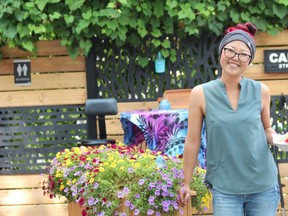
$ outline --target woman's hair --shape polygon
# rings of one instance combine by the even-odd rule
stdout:
[[[254,40],[254,37],[257,31],[257,27],[251,22],[247,22],[244,24],[242,23],[238,24],[234,27],[230,27],[226,29],[225,34],[226,34],[235,30],[242,30],[246,32],[250,35],[251,35]]]

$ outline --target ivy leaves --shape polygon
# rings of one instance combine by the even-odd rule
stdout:
[[[108,39],[113,40],[117,46],[129,44],[138,51],[137,63],[144,67],[148,64],[150,60],[154,60],[158,52],[171,61],[175,61],[177,50],[173,49],[167,37],[173,35],[180,39],[189,36],[199,36],[205,30],[218,35],[222,34],[224,27],[237,23],[251,21],[255,23],[259,30],[274,34],[286,28],[288,21],[288,4],[286,0],[259,0],[255,1],[243,0],[232,1],[222,0],[190,0],[186,1],[166,0],[145,1],[141,0],[113,0],[105,1],[81,0],[0,0],[0,45],[18,46],[33,52],[37,51],[34,45],[36,41],[44,39],[60,39],[62,44],[68,48],[71,57],[75,57],[80,54],[79,47],[86,56],[92,47],[91,38]],[[147,56],[144,45],[150,44],[150,52],[153,56]]]

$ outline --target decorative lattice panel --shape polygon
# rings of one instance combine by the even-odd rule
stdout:
[[[277,133],[284,133],[288,132],[288,95],[284,96],[284,95],[280,96],[272,96],[271,100],[271,104],[270,108],[272,125],[274,129],[275,129]],[[278,162],[288,162],[288,156],[287,152],[283,152],[279,151],[277,152],[278,158]]]
[[[45,172],[49,161],[58,152],[65,148],[77,145],[77,141],[86,138],[86,118],[83,105],[77,106],[62,106],[32,107],[0,108],[0,174],[35,173]]]
[[[204,34],[199,38],[192,37],[180,40],[174,36],[168,36],[171,46],[175,48],[177,53],[175,63],[166,59],[166,72],[160,74],[155,72],[155,67],[154,62],[156,53],[152,53],[149,39],[142,43],[147,45],[141,50],[137,50],[127,46],[119,48],[109,40],[100,40],[95,42],[96,66],[98,85],[99,97],[105,97],[114,96],[118,101],[149,100],[155,100],[159,97],[163,97],[163,92],[168,89],[191,88],[198,84],[206,82],[217,77],[218,69],[218,55],[217,51],[220,38],[208,36],[208,34]],[[137,56],[142,54],[144,56],[152,56],[149,60],[148,65],[143,68],[137,64]]]

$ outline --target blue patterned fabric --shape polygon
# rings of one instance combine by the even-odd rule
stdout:
[[[185,138],[187,134],[188,118],[188,109],[173,109],[171,110],[138,110],[120,113],[120,119],[124,133],[124,143],[127,145],[137,145],[146,140],[147,147],[152,150],[159,151],[171,156],[179,155],[183,154]],[[206,169],[206,135],[205,124],[203,124],[203,127],[201,139],[201,145],[198,158],[201,167]]]

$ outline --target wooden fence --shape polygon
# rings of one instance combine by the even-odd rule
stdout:
[[[86,85],[85,62],[84,56],[80,56],[75,59],[69,57],[65,48],[61,46],[59,41],[42,41],[38,43],[38,55],[34,57],[31,53],[15,48],[2,48],[3,59],[0,63],[0,95],[1,107],[34,106],[78,104],[84,104],[86,97]],[[55,216],[62,216],[67,215],[67,205],[64,199],[50,199],[42,194],[42,177],[39,175],[2,175],[0,178],[0,216],[25,216],[32,215]],[[288,49],[288,31],[284,31],[274,37],[261,33],[256,36],[257,50],[255,59],[245,76],[262,81],[270,88],[271,95],[288,95],[288,73],[282,73],[264,74],[263,58],[264,49]],[[32,84],[29,86],[16,86],[14,83],[13,66],[13,60],[30,58],[32,71],[31,76]],[[118,115],[107,118],[106,122],[108,135],[119,140],[123,140],[123,132]],[[119,103],[119,112],[136,109],[154,108],[158,108],[158,101],[153,102],[139,102]],[[283,182],[287,186],[288,170],[287,164],[280,164],[280,170],[283,177]],[[286,210],[288,201],[287,199],[288,187],[286,186],[282,189],[285,195]],[[207,214],[212,214],[210,210]]]

